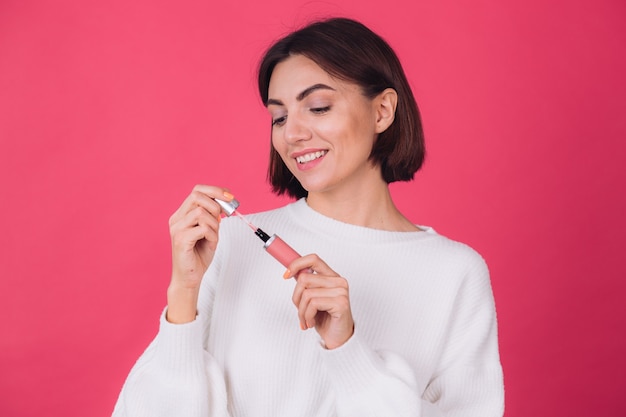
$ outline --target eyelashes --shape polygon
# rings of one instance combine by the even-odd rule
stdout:
[[[325,107],[320,107],[310,108],[310,112],[316,115],[319,115],[327,113],[331,108],[331,106],[323,106]],[[287,117],[287,115],[285,115],[272,119],[272,126],[279,126],[283,125],[286,121]]]
[[[283,125],[286,120],[287,116],[282,116],[275,119],[272,119],[272,126],[276,126],[277,124],[278,126]]]
[[[315,114],[321,114],[325,113],[329,111],[331,107],[330,106],[326,106],[324,107],[313,108],[309,109]]]

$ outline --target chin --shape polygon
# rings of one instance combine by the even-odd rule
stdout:
[[[301,184],[305,190],[306,190],[309,195],[314,194],[322,194],[330,192],[337,188],[327,184],[318,184],[302,183],[301,181]]]

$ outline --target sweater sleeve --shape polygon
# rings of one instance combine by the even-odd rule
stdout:
[[[227,399],[223,376],[219,368],[211,356],[203,347],[203,323],[206,319],[200,315],[191,323],[177,325],[167,322],[163,312],[160,322],[160,328],[156,337],[135,364],[126,380],[113,412],[113,417],[153,417],[181,415],[192,417],[227,416],[226,407]]]
[[[156,337],[137,361],[127,377],[113,412],[113,417],[164,417],[169,416],[204,417],[225,417],[229,415],[227,409],[227,394],[223,372],[207,348],[207,341],[215,293],[215,284],[218,278],[220,260],[217,254],[203,279],[198,300],[198,312],[195,320],[185,324],[171,324],[166,319],[166,310],[161,314],[159,330]]]
[[[502,417],[504,410],[504,396],[502,372],[498,353],[495,308],[485,262],[470,271],[461,285],[454,300],[454,306],[449,320],[440,361],[424,392],[418,392],[415,372],[407,360],[393,352],[372,350],[358,332],[358,323],[352,338],[342,346],[333,350],[324,350],[322,354],[330,374],[336,395],[337,417],[359,416],[454,417]]]
[[[504,413],[504,392],[503,375],[498,348],[496,310],[487,267],[480,256],[468,271],[455,298],[453,311],[449,321],[447,337],[444,343],[438,369],[426,389],[424,398],[446,411],[446,416],[466,416],[501,417]]]

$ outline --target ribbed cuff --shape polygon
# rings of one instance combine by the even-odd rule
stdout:
[[[193,374],[201,374],[203,371],[204,354],[203,341],[203,319],[199,314],[194,321],[183,324],[175,324],[171,323],[166,320],[166,310],[161,314],[159,332],[156,339],[155,354],[157,360],[174,375],[179,376],[185,376]]]
[[[365,392],[372,389],[372,383],[378,380],[378,377],[385,372],[383,361],[377,355],[355,332],[349,340],[340,347],[330,350],[325,349],[321,347],[323,351],[321,354],[327,366],[331,381],[333,381],[338,396],[358,396]]]

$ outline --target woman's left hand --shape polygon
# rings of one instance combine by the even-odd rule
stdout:
[[[327,349],[334,349],[344,344],[352,335],[354,331],[354,323],[350,307],[349,290],[347,280],[340,276],[315,254],[311,254],[297,259],[292,262],[286,275],[288,277],[292,276],[291,271],[301,271],[295,274],[297,281],[292,300],[297,308],[301,327],[304,330],[314,327],[323,340]]]

